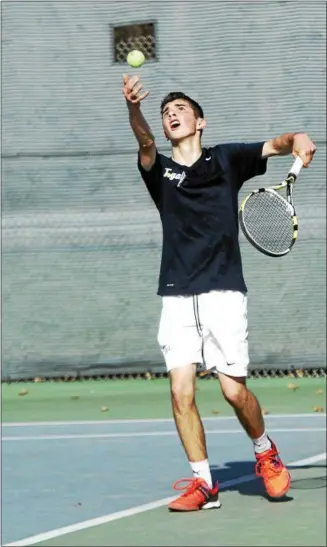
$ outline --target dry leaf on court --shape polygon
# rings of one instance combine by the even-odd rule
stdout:
[[[324,411],[323,407],[315,406],[313,407],[313,411],[319,413]]]
[[[319,388],[320,389],[317,389],[315,393],[318,394],[323,394],[324,393],[323,389]]]
[[[199,377],[209,376],[207,375],[209,375],[211,371],[209,370],[204,370],[199,372]]]
[[[108,407],[104,406],[101,407],[101,412],[107,412],[108,411]]]
[[[43,379],[40,377],[35,377],[34,380],[35,383],[39,383],[43,382]]]
[[[19,391],[18,395],[20,396],[24,396],[28,394],[28,391],[25,389],[23,389]]]
[[[293,383],[289,383],[288,385],[288,389],[295,391],[300,388],[299,387],[298,385]]]
[[[212,414],[217,415],[219,414],[219,410],[217,409],[213,409],[212,412]]]
[[[268,410],[264,408],[262,408],[262,414],[264,415],[268,415],[269,414],[269,410]]]

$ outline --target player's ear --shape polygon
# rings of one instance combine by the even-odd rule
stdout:
[[[207,125],[207,123],[205,119],[203,118],[198,118],[197,121],[197,130],[201,130],[200,131],[204,129]]]

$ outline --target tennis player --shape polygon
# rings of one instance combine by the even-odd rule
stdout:
[[[218,497],[219,483],[213,484],[209,465],[204,428],[195,402],[195,383],[197,365],[217,374],[223,395],[233,408],[238,419],[253,444],[256,461],[256,474],[262,478],[268,495],[273,498],[281,498],[290,489],[290,475],[280,458],[276,445],[267,434],[261,408],[255,395],[247,388],[246,381],[249,363],[247,315],[247,289],[244,281],[238,237],[238,192],[245,181],[265,173],[268,157],[292,154],[301,158],[305,168],[309,165],[317,148],[305,133],[289,133],[265,142],[222,144],[209,148],[202,148],[201,136],[206,124],[202,108],[197,102],[181,92],[169,93],[161,102],[161,115],[164,134],[172,147],[171,158],[158,153],[153,134],[141,111],[140,104],[147,96],[138,77],[124,75],[123,80],[123,92],[128,108],[130,125],[139,144],[138,167],[151,197],[159,212],[163,229],[163,242],[158,294],[162,297],[162,310],[158,335],[158,339],[170,379],[172,408],[177,430],[193,473],[193,479],[188,479],[184,488],[175,483],[175,490],[183,489],[183,493],[167,507],[172,511],[191,511],[221,506]]]

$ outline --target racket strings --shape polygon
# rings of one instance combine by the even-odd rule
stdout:
[[[243,211],[243,226],[245,231],[250,238],[255,243],[264,250],[277,255],[285,252],[292,246],[294,235],[294,228],[292,220],[293,212],[292,208],[284,198],[274,192],[264,191],[252,195],[247,202]]]

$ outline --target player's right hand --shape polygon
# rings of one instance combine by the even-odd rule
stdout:
[[[140,93],[144,86],[140,82],[140,78],[137,76],[129,76],[125,74],[123,76],[123,87],[122,92],[127,102],[133,104],[138,104],[145,98],[149,95],[149,91],[145,92],[141,94]]]

